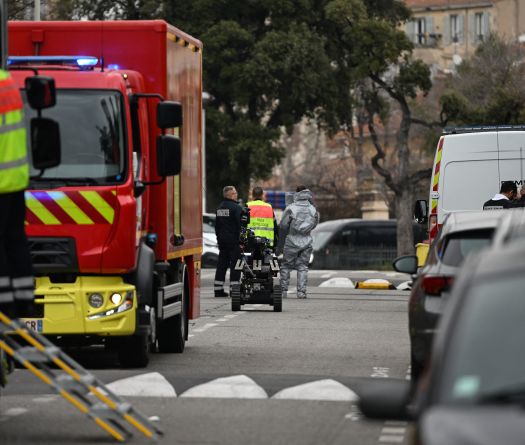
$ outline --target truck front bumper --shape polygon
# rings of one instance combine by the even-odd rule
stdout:
[[[74,283],[55,283],[50,281],[48,277],[40,277],[36,278],[35,305],[43,305],[43,310],[38,311],[42,316],[38,318],[24,319],[28,327],[48,335],[79,335],[120,336],[133,334],[136,329],[136,322],[137,302],[135,286],[123,282],[122,277],[109,277],[79,276]]]

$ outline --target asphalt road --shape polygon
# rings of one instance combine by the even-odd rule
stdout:
[[[355,406],[361,390],[374,379],[388,377],[406,379],[408,370],[407,293],[402,291],[359,290],[316,286],[311,274],[308,300],[289,298],[284,301],[282,313],[274,313],[268,305],[246,305],[241,312],[232,313],[229,299],[217,299],[212,296],[209,273],[204,273],[200,319],[191,322],[189,342],[183,354],[154,354],[148,369],[123,370],[118,368],[115,357],[101,350],[71,351],[75,358],[148,417],[153,416],[164,431],[162,444],[346,444],[373,445],[406,442],[408,424],[375,422],[363,419]],[[11,377],[9,385],[0,398],[0,444],[76,444],[113,443],[109,436],[24,370],[17,370]],[[130,443],[149,442],[136,435]]]

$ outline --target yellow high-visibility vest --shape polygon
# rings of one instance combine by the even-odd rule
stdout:
[[[247,202],[247,205],[250,209],[250,223],[247,227],[253,230],[256,236],[267,238],[271,241],[271,245],[273,246],[274,240],[274,219],[272,205],[260,200]]]
[[[23,117],[23,103],[18,88],[8,72],[0,69],[0,193],[8,193],[23,190],[27,187],[29,178],[29,168],[27,156],[26,135],[25,123]]]

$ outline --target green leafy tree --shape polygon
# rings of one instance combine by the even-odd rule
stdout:
[[[332,24],[330,29],[338,44],[338,66],[351,69],[353,77],[350,87],[353,94],[351,104],[361,123],[367,126],[376,152],[371,161],[373,169],[382,177],[394,194],[396,217],[398,221],[397,232],[398,254],[413,253],[412,210],[414,189],[419,182],[430,177],[431,168],[421,168],[410,142],[410,132],[414,124],[432,125],[414,117],[412,113],[413,102],[420,96],[428,93],[432,85],[428,66],[421,61],[411,59],[412,44],[399,26],[410,17],[410,11],[400,1],[368,1],[334,0],[326,6],[327,21]],[[395,162],[390,167],[385,164],[386,149],[380,134],[391,120],[396,124],[394,148]],[[354,123],[345,119],[345,115],[338,113],[338,128],[350,128]]]
[[[490,35],[486,41],[479,45],[474,55],[466,60],[458,66],[457,71],[450,79],[447,92],[441,98],[443,113],[451,123],[462,125],[524,124],[525,119],[525,85],[523,81],[525,74],[525,66],[523,62],[523,50],[519,44],[507,42],[496,35]]]

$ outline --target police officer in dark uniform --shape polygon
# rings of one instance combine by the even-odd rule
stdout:
[[[503,181],[500,188],[500,192],[491,199],[485,202],[483,206],[483,210],[494,210],[505,209],[514,207],[514,204],[512,200],[516,197],[517,193],[517,187],[514,181]]]
[[[239,241],[241,228],[240,224],[241,214],[241,207],[237,202],[237,191],[234,186],[226,186],[222,189],[224,198],[216,212],[216,223],[215,228],[219,249],[219,255],[214,284],[214,293],[215,297],[228,297],[228,293],[224,289],[224,285],[226,270],[230,267],[230,286],[239,283],[241,271],[235,269],[235,263],[240,257],[240,245]]]

